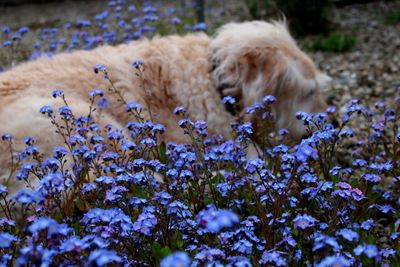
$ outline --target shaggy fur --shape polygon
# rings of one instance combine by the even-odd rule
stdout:
[[[50,153],[53,147],[62,143],[49,120],[37,111],[44,105],[52,105],[55,109],[63,103],[50,97],[51,91],[57,88],[64,91],[76,115],[86,115],[89,107],[88,94],[93,88],[107,89],[109,85],[102,75],[93,74],[93,66],[99,63],[106,65],[111,79],[126,100],[151,103],[151,109],[156,121],[165,125],[168,131],[163,135],[164,141],[186,142],[182,131],[177,125],[177,119],[171,111],[176,107],[182,105],[188,109],[193,120],[202,119],[206,121],[210,133],[219,133],[229,138],[231,131],[229,123],[236,118],[221,103],[221,95],[231,95],[237,97],[245,107],[261,100],[263,96],[268,94],[275,95],[278,99],[273,110],[276,120],[276,128],[289,128],[293,139],[298,139],[304,134],[304,130],[294,117],[295,111],[318,112],[325,110],[326,106],[319,89],[329,82],[329,77],[320,73],[308,56],[300,50],[282,23],[253,22],[233,23],[223,26],[213,38],[203,34],[190,34],[184,37],[178,36],[165,37],[119,45],[115,47],[103,46],[91,51],[79,51],[57,55],[51,58],[43,58],[23,64],[0,75],[0,133],[12,133],[19,143],[24,136],[33,136],[40,151]],[[114,95],[109,95],[110,106],[102,116],[99,124],[110,123],[120,128],[133,119],[126,114]],[[7,176],[10,157],[3,145],[0,157],[0,177]],[[147,93],[143,90],[141,82],[131,65],[137,59],[144,60],[144,83]],[[253,117],[257,129],[263,128]],[[10,192],[16,191],[11,185]]]

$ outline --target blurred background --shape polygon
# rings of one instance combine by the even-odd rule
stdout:
[[[0,0],[0,22],[2,47],[0,51],[0,70],[5,70],[23,61],[43,56],[50,56],[62,52],[68,52],[78,49],[92,49],[100,45],[109,44],[114,45],[156,35],[181,34],[196,31],[204,31],[212,35],[220,25],[232,21],[282,19],[286,19],[292,33],[298,41],[300,46],[311,56],[319,67],[334,78],[333,89],[325,93],[329,103],[344,107],[347,102],[354,98],[370,103],[376,99],[392,99],[396,89],[400,84],[400,1],[333,0],[205,0],[144,1],[126,0],[105,1],[101,0],[65,0]]]

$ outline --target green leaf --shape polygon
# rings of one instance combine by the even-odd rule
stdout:
[[[152,246],[152,253],[154,258],[158,261],[162,260],[165,257],[171,253],[171,251],[169,247],[168,246],[162,247],[158,242],[154,242]]]
[[[165,142],[161,142],[161,145],[160,143],[158,150],[159,148],[160,162],[165,164],[167,161],[166,150],[166,146]]]

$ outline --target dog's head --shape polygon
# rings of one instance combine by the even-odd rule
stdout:
[[[305,53],[300,50],[289,33],[284,23],[276,22],[271,23],[257,21],[241,23],[231,23],[224,26],[219,30],[210,45],[210,58],[214,65],[213,76],[217,86],[223,96],[232,96],[241,102],[241,107],[248,107],[256,102],[260,102],[265,95],[274,95],[278,101],[271,107],[275,118],[275,129],[287,128],[293,140],[299,140],[305,133],[305,128],[295,117],[296,111],[303,111],[309,113],[316,113],[325,111],[327,106],[321,95],[321,89],[329,87],[331,78],[317,70],[313,62]]]

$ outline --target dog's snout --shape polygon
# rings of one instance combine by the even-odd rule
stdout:
[[[332,124],[334,128],[338,128],[339,126],[339,121],[335,118],[334,117],[331,121]]]
[[[302,139],[306,139],[311,137],[312,135],[312,133],[310,132],[306,132],[308,133],[303,134],[301,138]]]

